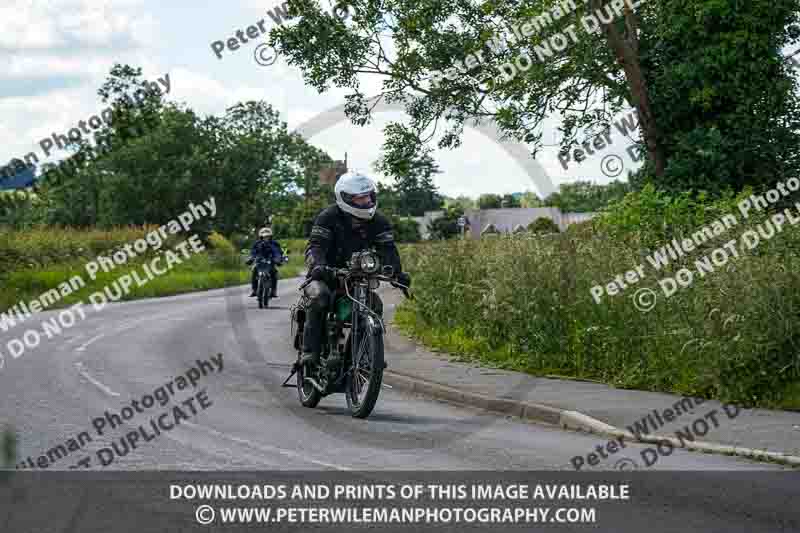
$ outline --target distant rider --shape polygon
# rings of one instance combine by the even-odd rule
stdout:
[[[273,298],[277,298],[277,286],[278,276],[277,265],[282,264],[284,255],[282,248],[273,238],[273,231],[269,228],[265,227],[259,230],[258,240],[252,246],[250,259],[248,260],[248,264],[253,264],[251,280],[252,292],[249,297],[255,297],[257,288],[257,271],[255,267],[255,263],[256,259],[261,258],[267,259],[272,258],[271,273],[272,284],[271,289]]]
[[[377,211],[377,190],[374,182],[368,177],[359,173],[349,172],[340,177],[334,188],[336,203],[322,210],[315,219],[305,254],[305,260],[308,271],[307,277],[314,279],[304,290],[307,299],[302,362],[318,364],[321,350],[323,318],[331,295],[337,285],[323,266],[343,268],[354,252],[374,247],[379,255],[382,264],[392,266],[396,280],[403,285],[410,286],[410,276],[403,272],[391,225],[388,219]],[[376,296],[376,305],[383,306]],[[375,311],[382,314],[382,308]]]

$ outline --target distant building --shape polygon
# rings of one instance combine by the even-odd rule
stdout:
[[[543,208],[506,208],[481,210],[473,209],[464,211],[471,230],[468,234],[474,239],[479,239],[484,234],[511,233],[520,232],[520,228],[526,228],[535,220],[539,218],[550,218],[563,233],[569,225],[589,220],[598,213],[562,213],[559,208],[551,207]],[[426,211],[423,217],[413,217],[420,225],[420,232],[424,240],[430,238],[429,224],[444,215],[444,211]]]
[[[36,167],[32,165],[27,166],[19,159],[10,161],[8,165],[0,168],[0,190],[17,190],[31,187],[36,181],[35,171]]]

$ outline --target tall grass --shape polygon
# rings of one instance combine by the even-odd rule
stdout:
[[[92,293],[110,285],[122,276],[137,270],[141,278],[146,278],[142,266],[157,254],[185,239],[185,235],[173,235],[159,252],[151,250],[107,272],[100,270],[93,281],[86,273],[84,264],[100,255],[109,255],[118,248],[143,237],[156,227],[130,227],[107,231],[92,230],[54,229],[3,233],[0,237],[0,256],[4,268],[0,273],[0,311],[4,311],[20,301],[28,302],[76,275],[81,276],[87,286],[59,300],[58,307],[86,300]],[[140,287],[135,284],[122,296],[122,300],[164,296],[249,283],[249,272],[241,255],[226,238],[213,232],[206,243],[206,250],[187,259],[180,256],[183,262],[160,276],[156,277]]]
[[[437,347],[502,366],[541,375],[552,374],[599,380],[621,387],[674,392],[734,401],[747,405],[800,407],[800,226],[785,225],[783,231],[749,251],[737,244],[741,256],[701,278],[693,261],[741,234],[747,226],[736,226],[698,251],[657,273],[645,260],[648,250],[640,245],[654,240],[641,219],[639,229],[629,230],[624,238],[609,231],[607,223],[588,224],[562,235],[546,236],[525,235],[501,236],[476,241],[449,241],[406,250],[402,259],[413,276],[416,301],[407,305],[397,318],[403,328]],[[589,293],[593,286],[604,284],[644,262],[645,278],[616,296],[604,296],[598,305]],[[693,283],[665,299],[657,280],[673,275],[683,266],[695,272]],[[656,305],[648,312],[638,310],[632,299],[638,289],[651,288],[657,296]],[[764,220],[762,216],[747,220],[750,227]]]
[[[100,271],[92,281],[85,271],[85,264],[101,255],[109,256],[121,247],[143,237],[158,226],[124,227],[111,230],[85,230],[54,228],[41,228],[33,230],[0,232],[0,311],[4,311],[21,301],[27,302],[79,274],[87,283],[86,287],[70,294],[57,303],[62,306],[84,301],[93,293],[111,284],[121,276],[137,270],[143,278],[142,265],[159,253],[149,249],[144,254],[108,272]],[[157,277],[140,287],[135,284],[121,299],[126,300],[174,295],[192,291],[205,290],[250,283],[250,273],[240,249],[219,233],[213,233],[207,238],[206,251],[194,255],[163,275]],[[305,240],[288,240],[281,243],[290,256],[290,262],[279,269],[281,279],[297,276],[304,270],[303,255]],[[186,235],[178,234],[169,238],[161,251],[185,239]]]

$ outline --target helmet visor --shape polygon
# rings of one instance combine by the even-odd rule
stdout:
[[[353,195],[345,192],[340,193],[343,201],[350,206],[357,209],[371,209],[377,205],[377,196],[375,191],[371,191],[367,193]]]

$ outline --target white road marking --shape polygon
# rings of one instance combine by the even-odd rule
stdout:
[[[251,441],[228,435],[207,427],[198,425],[190,422],[182,422],[182,425],[193,427],[197,429],[234,442],[268,453],[276,453],[311,463],[316,465],[343,471],[351,471],[352,469],[344,466],[323,462],[302,454],[281,448],[255,443]]]
[[[81,375],[104,392],[110,396],[115,397],[121,396],[120,394],[113,391],[108,387],[103,384],[94,378],[85,371],[81,362],[76,362],[75,365]]]
[[[170,314],[161,314],[148,317],[143,319],[129,320],[122,323],[118,327],[111,331],[111,333],[120,333],[124,331],[129,330],[144,322],[158,320],[162,320],[170,316]],[[75,349],[75,351],[80,352],[86,351],[86,348],[95,342],[106,336],[106,333],[102,333],[94,337],[93,337],[83,344]]]
[[[67,337],[67,338],[64,343],[65,344],[70,344],[74,342],[76,342],[86,337],[86,335],[82,333],[78,333],[78,334],[72,337]]]
[[[99,334],[80,346],[75,349],[75,351],[80,352],[81,352],[85,351],[87,347],[105,336],[105,334]]]

